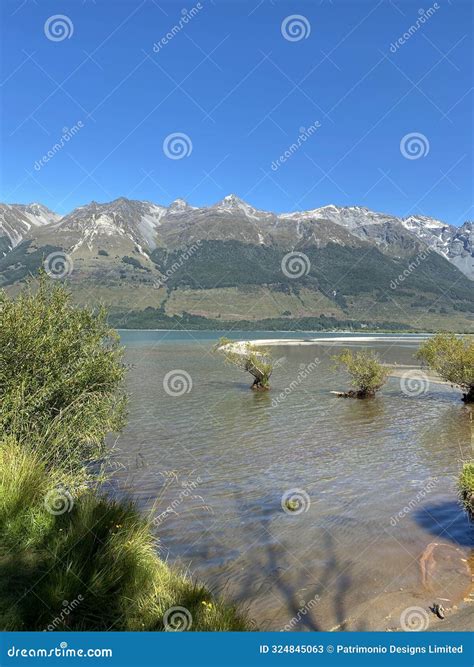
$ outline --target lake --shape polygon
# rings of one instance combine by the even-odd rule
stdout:
[[[126,390],[130,393],[129,424],[117,441],[113,462],[115,483],[120,493],[130,494],[143,509],[153,509],[160,552],[170,563],[178,564],[216,591],[241,604],[260,629],[329,630],[380,630],[400,628],[400,616],[409,607],[426,607],[439,599],[445,607],[462,607],[469,592],[473,541],[466,516],[457,503],[456,481],[462,460],[472,456],[472,411],[460,401],[460,392],[412,373],[419,336],[353,336],[350,345],[374,348],[385,363],[396,364],[394,374],[375,400],[342,399],[329,392],[348,388],[344,372],[335,371],[330,356],[349,344],[339,339],[343,334],[253,332],[232,332],[233,339],[319,338],[318,344],[271,346],[277,362],[269,392],[251,392],[251,376],[225,365],[221,356],[210,352],[220,332],[121,331],[129,371]],[[430,613],[430,630],[440,622]],[[297,501],[290,512],[284,499]]]

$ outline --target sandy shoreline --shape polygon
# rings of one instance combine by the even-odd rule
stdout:
[[[385,336],[381,335],[369,336],[348,336],[316,338],[286,339],[282,338],[274,339],[243,340],[239,341],[235,341],[235,344],[242,345],[250,344],[267,346],[276,345],[297,345],[330,344],[341,344],[379,342],[402,343],[417,343],[422,342],[430,337],[430,334],[422,334],[420,335],[414,335],[409,338],[401,336]]]

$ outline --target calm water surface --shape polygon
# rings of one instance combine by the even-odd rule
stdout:
[[[242,604],[261,629],[383,629],[400,627],[400,612],[410,606],[425,606],[441,597],[444,606],[461,605],[469,590],[469,561],[473,543],[467,520],[456,501],[456,480],[461,460],[472,456],[470,410],[461,402],[459,393],[442,384],[430,383],[426,393],[410,396],[400,391],[400,378],[391,378],[377,399],[364,401],[337,398],[328,391],[347,388],[344,375],[335,371],[329,356],[342,349],[332,342],[330,333],[322,344],[301,346],[277,345],[272,352],[279,361],[273,376],[271,393],[250,392],[251,377],[223,364],[222,358],[209,352],[220,334],[213,332],[157,332],[121,331],[128,367],[128,390],[131,395],[128,426],[116,444],[116,485],[133,496],[143,508],[153,508],[161,552],[170,562],[179,563],[215,590]],[[416,338],[396,336],[362,345],[376,349],[384,361],[399,365],[399,375],[415,364]],[[192,389],[178,396],[169,395],[162,384],[167,372],[183,369],[192,380]],[[291,490],[303,497],[304,511],[292,514],[282,510],[281,497]],[[321,334],[234,333],[236,339],[309,337]],[[316,358],[305,378],[302,372]],[[284,391],[284,400],[275,400]]]

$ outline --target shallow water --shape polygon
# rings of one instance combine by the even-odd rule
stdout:
[[[433,382],[410,383],[404,394],[399,376],[391,379],[376,399],[363,401],[338,398],[328,392],[347,388],[345,375],[334,371],[330,356],[347,343],[332,344],[330,334],[322,344],[273,346],[272,353],[279,362],[272,378],[272,392],[256,393],[248,390],[251,378],[228,366],[209,350],[220,334],[213,332],[121,332],[129,366],[128,389],[131,395],[128,426],[117,442],[115,480],[121,490],[129,492],[143,508],[154,508],[162,555],[172,562],[179,562],[215,590],[243,604],[260,629],[382,629],[400,627],[400,613],[409,606],[425,607],[440,597],[445,607],[459,605],[469,592],[470,571],[466,563],[473,545],[468,522],[456,501],[456,480],[461,460],[472,456],[470,410],[460,400],[460,392]],[[362,344],[376,349],[385,362],[399,365],[398,376],[415,363],[416,338],[396,335]],[[179,369],[187,372],[183,384],[171,382],[167,393],[162,382],[167,373]],[[301,498],[300,512],[284,511],[281,500],[285,494]],[[275,332],[252,334],[235,332],[235,339],[279,337]],[[280,338],[312,338],[311,334],[281,334]]]

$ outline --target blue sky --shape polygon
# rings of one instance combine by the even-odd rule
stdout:
[[[2,161],[0,200],[10,202],[40,201],[62,214],[92,200],[107,201],[122,196],[167,204],[180,196],[195,205],[208,205],[233,192],[255,206],[276,211],[306,210],[331,203],[363,206],[400,215],[427,214],[457,225],[472,217],[472,3],[468,0],[408,1],[396,0],[317,0],[293,2],[228,1],[100,0],[6,0],[2,5]],[[42,160],[74,125],[77,132],[46,160]],[[177,133],[186,135],[181,143],[169,137]],[[287,150],[288,160],[278,160]]]

